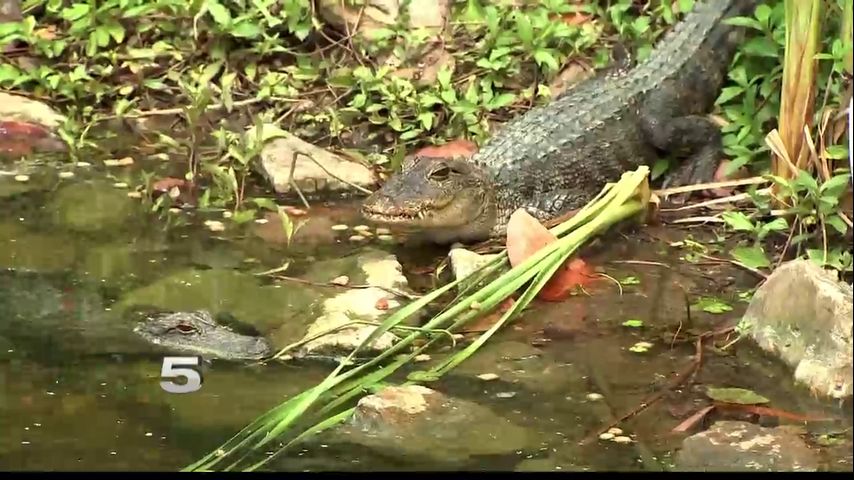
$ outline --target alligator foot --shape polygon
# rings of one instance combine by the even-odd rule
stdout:
[[[706,183],[714,181],[715,172],[717,168],[720,155],[720,150],[713,148],[707,148],[684,161],[670,173],[666,174],[662,183],[662,188],[671,188]]]
[[[663,117],[654,113],[641,114],[641,126],[650,139],[650,143],[658,149],[683,158],[680,166],[666,176],[663,184],[664,188],[676,187],[709,182],[713,181],[719,160],[722,156],[722,141],[720,131],[716,125],[704,116],[692,115],[681,117]]]

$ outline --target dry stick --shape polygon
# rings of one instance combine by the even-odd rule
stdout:
[[[179,108],[158,109],[143,111],[134,114],[122,115],[111,115],[99,118],[100,121],[118,118],[122,118],[131,119],[155,116],[174,115],[179,115],[184,112],[184,107],[177,107]],[[298,99],[278,98],[255,98],[238,101],[232,103],[232,107],[241,107],[255,104],[270,100],[290,102],[295,102],[299,101]],[[224,103],[218,103],[207,106],[204,110],[208,111],[219,110],[226,107]]]
[[[700,368],[700,357],[698,353],[689,365],[678,372],[676,377],[672,380],[663,388],[643,401],[637,406],[610,423],[596,430],[582,440],[579,445],[585,445],[598,438],[598,435],[619,424],[641,413],[658,401],[665,395],[685,382],[692,373]],[[701,345],[702,335],[698,340],[698,345]]]
[[[372,191],[346,180],[332,173],[328,170],[317,160],[311,156],[307,154],[302,152],[298,152],[311,160],[319,167],[329,176],[362,192],[371,195]],[[295,163],[295,159],[292,165],[292,169]]]
[[[727,262],[742,268],[760,277],[764,280],[768,278],[768,276],[760,271],[735,260],[720,258],[715,257],[704,254],[697,254],[700,256],[707,259],[720,262]]]
[[[396,296],[412,300],[420,298],[420,296],[389,287],[368,284],[356,285],[342,285],[330,283],[316,282],[296,277],[281,275],[270,275],[271,278],[321,287],[356,289],[378,288]]]
[[[606,263],[625,264],[643,265],[652,266],[658,266],[668,268],[673,268],[669,265],[664,263],[651,261],[633,260],[611,260]]]
[[[674,224],[693,223],[725,223],[724,220],[716,216],[695,216],[693,217],[688,217],[674,220],[668,223]]]
[[[662,471],[663,469],[652,452],[641,439],[638,434],[635,439],[635,446],[641,458],[643,467],[648,470],[653,470]],[[590,374],[598,390],[603,394],[605,398],[614,398],[613,392],[609,386],[607,381],[602,375],[600,369],[592,362]],[[613,420],[615,416],[611,404],[606,402],[608,409],[608,414],[612,419],[612,423],[606,428],[596,432],[596,438],[603,431],[615,426],[620,423],[623,419]],[[579,443],[583,445],[589,441],[590,436]]]
[[[299,187],[293,179],[297,158],[300,152],[294,151],[292,158],[292,163],[290,169],[288,181],[289,186],[296,191],[307,210],[310,210],[311,206],[303,194]]]
[[[652,193],[660,197],[674,194],[705,190],[710,189],[721,188],[735,186],[769,183],[768,179],[761,177],[751,177],[746,179],[717,182],[712,182],[700,184],[669,188],[657,190],[653,190]]]
[[[782,251],[775,267],[775,269],[779,267],[783,262],[790,246],[791,246],[791,241],[794,235],[795,228],[799,222],[796,216],[795,218],[795,224],[790,229],[785,243]]]
[[[735,194],[725,197],[717,198],[676,208],[664,209],[659,210],[662,212],[675,212],[705,207],[718,204],[729,203],[734,203],[743,200],[749,199],[750,195],[747,193],[741,193],[739,194]],[[760,194],[769,193],[771,189],[769,188],[756,190],[756,194]]]

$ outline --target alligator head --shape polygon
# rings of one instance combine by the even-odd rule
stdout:
[[[216,358],[228,360],[257,360],[267,357],[273,350],[265,338],[235,332],[232,328],[217,323],[207,311],[196,311],[194,312],[178,312],[147,315],[145,319],[136,325],[133,331],[150,343],[157,345],[174,352],[200,355],[204,358]]]
[[[361,212],[366,219],[374,223],[417,231],[437,243],[447,243],[451,241],[476,241],[488,238],[496,217],[496,206],[492,182],[482,169],[462,157],[452,158],[414,157],[405,161],[400,172],[388,179],[386,183],[363,202]]]

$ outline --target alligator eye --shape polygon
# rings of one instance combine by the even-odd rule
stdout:
[[[187,334],[196,333],[197,329],[191,325],[185,324],[179,324],[174,327],[175,328],[173,329],[182,334]]]
[[[446,166],[442,166],[430,173],[430,178],[439,181],[443,181],[447,179],[451,173],[451,169]]]

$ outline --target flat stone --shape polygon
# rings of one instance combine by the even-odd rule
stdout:
[[[852,343],[852,328],[854,321],[852,314],[852,286],[837,280],[836,275],[808,260],[795,260],[784,264],[777,268],[757,291],[752,299],[743,319],[750,327],[750,335],[762,349],[776,356],[794,369],[794,377],[797,382],[804,384],[815,394],[838,399],[851,397],[854,378]]]
[[[745,422],[731,421],[718,421],[710,429],[686,438],[676,457],[676,470],[681,471],[817,471],[819,462],[816,454],[795,434],[782,427],[768,428]]]
[[[48,129],[53,130],[57,128],[65,121],[65,117],[46,104],[37,100],[33,100],[23,96],[0,92],[0,120],[13,120],[40,125]]]
[[[449,254],[452,271],[456,279],[462,279],[468,276],[487,263],[495,258],[498,254],[485,255],[476,253],[461,247],[455,247],[450,250]]]
[[[259,169],[261,174],[267,178],[277,193],[287,193],[291,191],[290,178],[291,166],[294,161],[294,152],[301,152],[297,155],[293,175],[293,180],[302,192],[307,193],[326,191],[350,190],[354,184],[366,188],[375,184],[376,179],[369,168],[359,163],[348,160],[302,140],[291,134],[283,131],[284,138],[276,138],[268,142],[262,149]]]
[[[319,338],[309,341],[295,353],[295,357],[335,357],[349,354],[374,332],[377,326],[353,324],[354,320],[377,322],[386,314],[386,310],[402,305],[388,289],[404,290],[409,287],[406,278],[402,273],[402,267],[394,256],[380,250],[366,249],[353,256],[315,263],[305,277],[310,280],[324,282],[335,276],[346,275],[354,285],[371,285],[367,288],[344,289],[336,295],[323,301],[322,314],[308,329],[303,340],[323,334]],[[384,351],[392,346],[399,337],[387,331],[361,350],[368,354]],[[387,309],[377,309],[378,301],[386,299]]]
[[[335,432],[346,440],[385,452],[397,458],[428,457],[438,458],[443,462],[463,461],[471,456],[508,454],[529,448],[537,444],[536,435],[485,407],[467,400],[447,396],[429,388],[417,385],[387,387],[360,400],[352,417]]]

